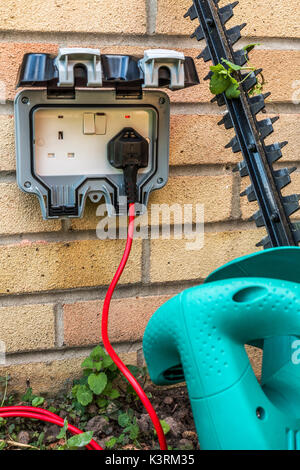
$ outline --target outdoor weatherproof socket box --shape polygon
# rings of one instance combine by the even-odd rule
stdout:
[[[139,169],[137,184],[139,204],[146,206],[151,192],[164,186],[168,181],[170,101],[167,94],[162,91],[145,89],[167,86],[175,90],[199,83],[193,60],[175,51],[146,51],[144,58],[118,55],[101,55],[99,50],[81,49],[61,49],[57,58],[47,54],[25,54],[19,74],[18,87],[27,87],[16,96],[15,103],[17,165],[18,184],[23,191],[37,195],[40,201],[43,217],[47,219],[62,217],[82,217],[87,196],[94,202],[99,202],[104,194],[109,215],[123,215],[127,213],[123,170],[110,165],[109,144],[122,130],[131,129],[148,142],[149,155],[147,167]]]

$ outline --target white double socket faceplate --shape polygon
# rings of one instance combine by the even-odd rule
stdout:
[[[74,98],[48,96],[47,90],[22,90],[15,99],[17,174],[18,184],[23,191],[38,196],[44,218],[82,217],[87,197],[98,203],[104,194],[110,215],[124,215],[127,211],[127,206],[124,202],[125,192],[123,172],[111,166],[108,160],[108,142],[126,127],[131,127],[149,141],[149,163],[148,168],[140,170],[138,176],[138,192],[140,205],[147,206],[151,191],[162,188],[168,181],[169,158],[170,101],[167,95],[163,92],[155,90],[143,90],[141,97],[118,97],[115,90],[104,90],[92,89],[84,90],[76,89]]]
[[[100,107],[92,108],[77,107],[67,108],[39,108],[33,113],[34,133],[34,165],[36,176],[43,176],[80,175],[121,174],[124,172],[111,166],[107,157],[107,145],[124,127],[132,127],[140,134],[155,146],[157,138],[157,127],[151,124],[157,120],[157,113],[152,107],[142,109],[133,107],[128,110],[121,107],[107,108]],[[148,173],[151,168],[151,162],[147,169],[140,170],[141,173]],[[153,149],[149,148],[149,161],[150,162]]]

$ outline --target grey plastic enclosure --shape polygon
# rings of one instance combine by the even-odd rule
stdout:
[[[72,99],[66,96],[56,97],[48,94],[46,89],[24,90],[17,94],[15,102],[17,173],[18,184],[24,192],[35,195],[39,198],[43,217],[46,219],[82,217],[87,197],[98,203],[104,194],[109,215],[123,215],[127,213],[127,205],[125,194],[123,172],[109,165],[107,151],[108,142],[125,127],[133,127],[149,141],[149,167],[138,172],[138,188],[140,208],[137,212],[144,213],[143,206],[147,206],[150,193],[154,190],[162,188],[168,181],[169,160],[170,101],[166,93],[156,90],[143,90],[141,97],[129,97],[123,98],[117,95],[116,90],[89,89],[85,90],[76,89]]]

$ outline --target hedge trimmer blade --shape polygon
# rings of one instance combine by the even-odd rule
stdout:
[[[299,209],[299,195],[282,196],[281,189],[288,185],[291,181],[290,175],[296,168],[274,170],[273,163],[279,160],[282,156],[281,150],[288,142],[265,145],[265,139],[274,131],[273,125],[280,117],[258,120],[257,115],[265,108],[265,100],[270,94],[261,94],[250,98],[249,93],[257,83],[257,76],[263,70],[257,70],[247,75],[240,72],[235,72],[243,83],[240,87],[240,98],[228,99],[224,93],[215,96],[212,100],[220,106],[227,105],[228,112],[222,119],[219,124],[223,124],[227,129],[234,128],[237,135],[226,146],[232,148],[233,152],[243,152],[243,161],[235,168],[243,176],[250,176],[251,184],[240,196],[247,196],[250,202],[257,201],[260,208],[252,217],[258,227],[265,226],[269,235],[256,245],[268,248],[282,246],[293,246],[298,245],[300,238],[300,231],[290,220],[290,216]],[[237,1],[221,8],[217,5],[219,0],[193,0],[193,4],[185,15],[192,20],[198,19],[200,24],[192,35],[199,41],[205,38],[207,45],[198,58],[203,58],[205,62],[211,60],[214,65],[220,64],[224,59],[242,67],[248,62],[248,52],[244,50],[233,51],[233,46],[241,37],[241,31],[245,24],[226,29],[225,25],[233,15],[233,9],[239,2]],[[204,79],[210,79],[212,75],[211,71]]]

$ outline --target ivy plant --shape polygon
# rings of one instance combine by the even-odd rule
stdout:
[[[230,61],[223,58],[221,59],[221,63],[210,67],[212,74],[210,82],[210,89],[211,93],[216,95],[224,93],[228,99],[240,98],[240,85],[242,85],[252,73],[256,71],[256,67],[252,66],[249,62],[248,57],[248,53],[255,48],[255,46],[260,44],[249,44],[243,48],[247,62],[247,66],[240,66],[235,64]],[[258,94],[262,92],[265,81],[262,73],[259,73],[259,78],[256,85],[249,91],[249,95]],[[238,73],[243,71],[248,71],[249,73],[240,81],[238,81]]]
[[[120,395],[119,391],[114,385],[114,381],[118,375],[116,366],[101,346],[97,346],[83,362],[81,366],[83,369],[83,377],[78,381],[76,381],[72,389],[72,395],[82,407],[85,407],[95,401],[99,408],[104,408],[109,404],[109,400],[117,399]]]

